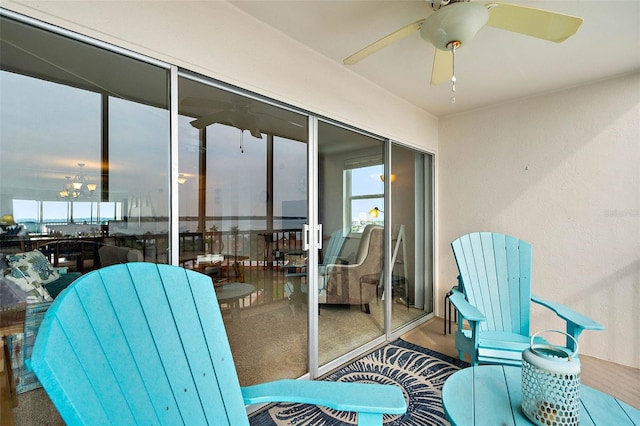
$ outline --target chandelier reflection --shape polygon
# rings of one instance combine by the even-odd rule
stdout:
[[[80,169],[77,175],[72,180],[70,176],[65,176],[66,181],[62,190],[58,194],[59,198],[73,200],[80,198],[92,196],[97,187],[97,184],[90,181],[89,177],[84,174],[84,163],[77,163]]]

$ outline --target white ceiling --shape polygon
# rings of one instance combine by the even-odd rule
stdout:
[[[489,27],[483,28],[471,43],[456,53],[456,102],[451,104],[451,83],[434,86],[429,85],[434,49],[416,33],[349,67],[354,72],[438,117],[578,85],[633,71],[640,71],[640,0],[558,0],[553,1],[515,1],[511,3],[582,17],[584,21],[576,35],[559,44]],[[230,0],[235,6],[341,65],[344,58],[382,37],[405,25],[432,14],[430,4],[423,0]]]

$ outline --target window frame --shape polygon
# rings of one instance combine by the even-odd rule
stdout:
[[[344,228],[348,228],[351,235],[361,235],[364,229],[367,224],[384,224],[383,204],[385,195],[383,182],[381,182],[381,192],[372,192],[364,194],[353,195],[353,171],[368,168],[381,167],[383,170],[376,170],[376,174],[384,175],[384,159],[377,156],[368,157],[347,162],[343,171],[343,178],[344,186],[343,190],[344,196],[343,208],[344,222]],[[380,216],[373,218],[365,211],[365,219],[360,218],[360,223],[356,224],[356,220],[353,216],[353,203],[360,200],[381,200],[371,203],[380,210]]]

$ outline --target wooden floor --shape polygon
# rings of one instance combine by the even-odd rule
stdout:
[[[635,407],[640,409],[640,369],[624,366],[585,355],[580,355],[581,367],[581,383],[611,395]],[[443,318],[435,318],[402,336],[403,340],[458,358],[455,350],[453,334],[443,335]]]

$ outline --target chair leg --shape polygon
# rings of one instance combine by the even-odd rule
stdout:
[[[448,333],[451,334],[451,330],[452,314],[451,309],[452,311],[452,305],[449,300],[451,295],[452,295],[452,291],[449,291],[445,296],[443,305],[444,315],[443,334],[446,335],[447,333],[447,322],[448,324]],[[458,314],[455,310],[454,315]],[[448,315],[446,314],[448,310]]]
[[[452,310],[452,305],[449,299],[448,309],[449,311],[449,316],[448,331],[450,335],[451,333],[451,327],[452,319],[452,315],[451,308]]]
[[[443,305],[444,315],[443,330],[443,334],[446,335],[447,333],[447,326],[446,328],[447,322],[447,302],[449,295],[449,293],[447,293],[444,298]]]
[[[454,309],[453,314],[453,322],[457,324],[458,320],[458,311]],[[451,331],[450,332],[451,334]]]
[[[370,307],[368,303],[366,304],[361,305],[361,310],[367,314],[370,314]]]

